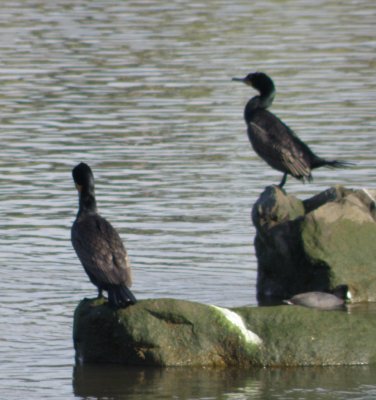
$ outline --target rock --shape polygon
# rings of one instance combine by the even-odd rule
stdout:
[[[376,301],[376,213],[375,208],[376,190],[353,190],[338,186],[329,189],[309,199],[303,201],[291,196],[276,186],[268,186],[252,208],[252,219],[257,231],[255,239],[255,246],[258,263],[257,292],[258,299],[261,304],[271,301],[287,299],[298,293],[313,291],[329,291],[339,284],[348,284],[353,302]]]
[[[376,318],[370,318],[370,313],[354,313],[339,311],[321,311],[297,306],[243,307],[232,310],[188,301],[169,299],[143,300],[125,309],[113,310],[104,299],[84,299],[75,310],[73,334],[77,362],[81,364],[92,363],[106,363],[147,366],[243,366],[304,366],[376,364]],[[265,190],[252,209],[252,218],[257,231],[255,242],[258,265],[257,291],[259,300],[287,299],[298,293],[313,291],[328,291],[341,284],[347,284],[355,301],[376,302],[376,215],[375,206],[376,190],[353,190],[338,186],[303,201],[288,195],[277,186],[269,186]]]
[[[247,327],[252,329],[260,338],[263,343],[261,359],[261,364],[267,367],[345,365],[376,364],[376,344],[374,337],[376,330],[376,318],[370,318],[370,314],[376,310],[366,313],[355,313],[340,311],[322,311],[298,306],[294,307],[286,305],[287,306],[259,307],[251,308],[243,307],[233,310],[241,315]]]
[[[253,358],[257,358],[261,342],[257,336],[246,329],[241,318],[229,310],[187,301],[180,301],[169,299],[139,301],[136,305],[124,309],[114,310],[101,300],[83,300],[76,309],[74,320],[74,341],[76,353],[76,360],[80,363],[118,363],[134,365],[174,366],[213,366],[248,365]]]
[[[170,299],[142,300],[135,305],[125,309],[113,310],[103,301],[85,299],[78,306],[75,313],[73,338],[78,363],[119,363],[127,365],[152,366],[215,366],[219,367],[234,366],[246,367],[261,366],[349,365],[376,363],[376,318],[369,318],[369,313],[350,314],[342,311],[321,311],[300,307],[283,306],[265,307],[243,307],[230,310],[188,301]]]

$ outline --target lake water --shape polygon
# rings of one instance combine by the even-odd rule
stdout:
[[[127,245],[133,266],[135,296],[142,298],[172,297],[225,306],[255,305],[256,261],[253,246],[254,231],[249,216],[252,204],[266,185],[279,182],[281,174],[268,168],[250,149],[242,116],[244,104],[255,92],[230,80],[258,69],[272,75],[278,91],[272,110],[294,129],[321,156],[356,162],[356,167],[340,170],[316,170],[314,183],[305,185],[290,177],[285,190],[305,198],[338,182],[352,188],[375,187],[376,21],[376,4],[373,0],[331,1],[266,0],[262,2],[214,0],[206,2],[174,0],[122,1],[18,0],[2,2],[0,17],[0,57],[1,213],[0,262],[2,266],[0,345],[0,397],[6,399],[242,399],[373,399],[376,395],[376,370],[372,367],[311,368],[282,370],[226,371],[173,369],[149,370],[96,366],[75,367],[71,335],[74,308],[83,297],[95,296],[96,291],[87,278],[70,244],[70,227],[77,211],[77,195],[71,179],[71,168],[80,161],[88,162],[94,170],[99,211],[117,227]]]

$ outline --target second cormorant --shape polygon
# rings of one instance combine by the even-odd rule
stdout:
[[[282,188],[286,181],[288,173],[301,181],[312,180],[311,170],[317,168],[324,166],[333,167],[341,167],[350,165],[350,163],[343,162],[335,160],[327,160],[318,156],[303,142],[297,137],[293,131],[276,116],[268,110],[272,103],[275,95],[275,87],[271,78],[263,72],[249,73],[245,78],[233,78],[234,81],[239,81],[251,86],[255,89],[259,91],[259,95],[252,98],[248,101],[244,111],[244,116],[247,126],[248,136],[253,148],[258,155],[268,163],[271,167],[284,173],[283,177],[279,185]]]
[[[92,283],[98,288],[98,297],[101,297],[103,290],[108,291],[108,298],[110,305],[116,308],[123,308],[136,303],[136,298],[128,287],[132,284],[130,264],[126,250],[118,233],[109,222],[98,214],[97,210],[94,187],[94,176],[89,166],[84,163],[79,163],[72,171],[74,181],[79,194],[79,208],[77,216],[71,230],[71,238],[74,249]]]

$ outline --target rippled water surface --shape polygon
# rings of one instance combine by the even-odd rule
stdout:
[[[135,294],[139,298],[174,297],[227,306],[255,305],[256,260],[253,248],[254,231],[249,216],[251,206],[266,185],[279,182],[282,175],[268,167],[252,152],[246,136],[242,113],[244,104],[254,91],[230,79],[260,69],[272,75],[278,91],[273,108],[320,156],[355,161],[356,166],[347,170],[315,170],[315,181],[307,186],[290,178],[285,189],[304,198],[337,182],[352,187],[374,187],[376,64],[376,4],[373,0],[329,1],[267,0],[263,2],[212,0],[205,3],[193,1],[59,1],[2,1],[0,17],[0,56],[1,214],[0,261],[2,265],[0,344],[0,397],[8,399],[76,398],[161,399],[233,399],[260,398],[291,399],[370,399],[376,396],[375,370],[368,367],[249,372],[145,371],[93,367],[75,368],[71,336],[73,311],[79,300],[96,292],[83,271],[70,245],[70,228],[77,209],[77,196],[71,180],[71,167],[84,160],[94,168],[99,209],[119,230],[127,245],[133,265]]]

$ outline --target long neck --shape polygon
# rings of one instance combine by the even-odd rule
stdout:
[[[244,110],[244,118],[247,124],[251,121],[254,112],[259,109],[266,109],[271,106],[275,96],[275,90],[273,90],[268,92],[252,98],[248,101]]]
[[[79,195],[79,206],[78,215],[85,214],[92,214],[97,212],[97,208],[96,203],[94,188],[93,187],[91,188],[83,188]]]

